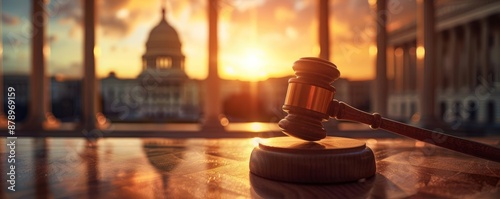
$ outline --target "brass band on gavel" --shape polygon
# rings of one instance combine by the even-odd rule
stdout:
[[[284,104],[285,105],[303,108],[325,114],[327,114],[329,106],[334,97],[334,92],[330,90],[317,86],[307,84],[297,83],[289,83],[287,93]]]

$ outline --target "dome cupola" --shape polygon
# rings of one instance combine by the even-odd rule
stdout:
[[[181,50],[181,43],[177,31],[167,22],[166,17],[166,13],[165,8],[161,8],[161,18],[159,23],[152,29],[146,42],[146,51],[142,58],[143,60],[143,69],[171,69],[169,68],[183,69],[184,60],[184,56]]]

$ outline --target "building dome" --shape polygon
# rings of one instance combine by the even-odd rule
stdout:
[[[146,51],[142,58],[143,71],[146,71],[150,69],[159,70],[179,70],[184,72],[184,60],[185,58],[181,50],[181,43],[177,31],[169,24],[165,18],[165,10],[163,7],[162,12],[162,17],[158,25],[157,25],[152,29],[146,42]],[[173,74],[170,71],[169,74]]]
[[[147,40],[146,45],[146,55],[152,56],[159,55],[179,56],[183,56],[181,50],[181,43],[178,34],[174,28],[166,21],[165,16],[165,9],[162,9],[162,17],[159,24],[152,29]]]

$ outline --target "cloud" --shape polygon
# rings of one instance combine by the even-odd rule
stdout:
[[[81,77],[83,72],[83,67],[82,63],[78,61],[72,62],[68,64],[64,64],[54,61],[50,67],[48,67],[50,76],[51,75],[64,74],[65,76],[76,77]]]
[[[289,63],[291,59],[302,56],[316,56],[314,49],[317,45],[317,0],[220,0],[219,32],[221,56],[241,56],[233,52],[243,51],[246,47],[264,48],[269,54],[270,59],[275,59],[277,65],[284,63]],[[102,35],[100,45],[109,45],[110,52],[119,52],[128,45],[142,41],[146,35],[159,21],[161,1],[167,3],[167,20],[178,31],[180,38],[183,42],[183,50],[187,58],[187,69],[194,68],[198,70],[206,61],[199,59],[206,56],[207,24],[207,0],[107,0],[97,1],[98,31]],[[349,1],[330,1],[330,17],[332,56],[342,58],[342,48],[353,48],[360,58],[355,57],[345,60],[354,60],[349,65],[368,65],[364,63],[353,63],[359,60],[363,60],[361,53],[368,49],[368,45],[373,43],[375,34],[375,11],[371,8],[366,0],[351,0]],[[59,23],[69,26],[68,33],[79,38],[83,33],[82,23],[83,15],[83,1],[65,0],[51,0],[50,15],[59,19]],[[415,0],[388,0],[389,20],[399,21],[399,19],[411,18]],[[277,71],[281,68],[277,67],[273,70]],[[132,49],[137,46],[127,46]]]
[[[98,17],[97,24],[104,35],[108,36],[121,38],[126,36],[133,31],[140,22],[150,19],[152,9],[156,9],[160,12],[159,1],[139,1],[141,2],[126,0],[108,0],[104,1],[98,1],[97,3],[95,12]],[[59,23],[72,26],[68,33],[71,37],[77,35],[76,31],[82,31],[84,12],[83,13],[84,6],[81,1],[65,0],[53,0],[49,6],[49,14],[50,16],[59,18]],[[128,11],[126,16],[120,15],[118,13],[124,10]]]
[[[48,42],[52,44],[53,43],[57,41],[58,39],[57,35],[53,34],[51,35],[49,35],[47,39]]]
[[[2,24],[4,24],[12,26],[20,24],[21,21],[19,17],[17,16],[12,15],[6,12],[3,12],[1,16],[2,18]]]
[[[101,9],[101,12],[99,12],[99,22],[102,28],[103,34],[106,36],[115,36],[122,37],[127,35],[132,29],[135,24],[137,16],[138,11],[127,7],[130,1],[128,0],[105,0],[99,5],[99,9]],[[128,10],[128,17],[121,17],[116,14],[122,10]]]
[[[239,11],[245,11],[252,8],[264,5],[266,3],[265,0],[254,0],[250,1],[246,0],[234,0],[230,3],[227,4],[229,4],[235,8]]]
[[[387,7],[388,11],[388,30],[390,31],[408,25],[415,23],[416,20],[417,10],[416,0],[393,0],[389,2]]]
[[[240,38],[247,38],[255,33],[259,39],[263,38],[267,42],[272,42],[277,44],[269,46],[275,47],[286,46],[291,48],[294,46],[312,46],[316,45],[317,37],[317,2],[308,0],[298,0],[294,1],[286,0],[269,0],[260,5],[253,5],[254,7],[245,7],[245,9],[236,9],[232,10],[231,15],[227,17],[231,26],[229,35],[234,39],[228,39],[227,43],[233,43]],[[357,43],[354,45],[366,45],[373,42],[375,23],[371,8],[366,0],[354,0],[350,1],[330,1],[330,19],[331,37],[332,43]]]

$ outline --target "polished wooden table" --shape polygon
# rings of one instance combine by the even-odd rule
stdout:
[[[408,139],[398,138],[364,139],[375,154],[377,163],[377,174],[373,177],[349,183],[320,185],[292,184],[268,180],[249,173],[249,158],[251,151],[258,143],[260,138],[227,138],[215,139],[187,138],[177,139],[155,138],[104,138],[96,141],[83,138],[18,138],[16,144],[16,192],[8,190],[6,180],[8,151],[5,147],[7,139],[0,139],[2,165],[0,170],[2,174],[0,198],[410,198],[500,198],[500,164],[468,156]],[[489,144],[498,144],[498,139],[479,139]]]

